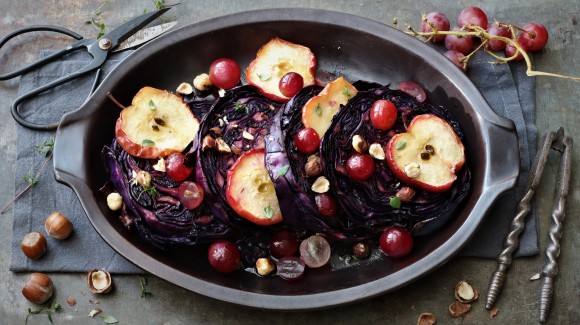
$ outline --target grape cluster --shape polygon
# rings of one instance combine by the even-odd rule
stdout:
[[[469,7],[461,11],[457,21],[457,25],[452,28],[449,20],[442,12],[432,12],[422,16],[421,25],[421,32],[415,31],[409,26],[410,33],[415,36],[421,36],[431,42],[443,42],[447,51],[443,54],[460,68],[465,71],[467,67],[467,63],[472,54],[481,49],[486,51],[500,62],[517,61],[524,59],[528,52],[538,51],[544,48],[548,40],[548,30],[541,24],[533,22],[521,27],[496,21],[490,24],[486,13],[478,7]],[[504,51],[505,56],[497,55],[496,51]]]

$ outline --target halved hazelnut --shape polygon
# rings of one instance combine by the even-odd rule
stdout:
[[[374,158],[378,160],[384,160],[385,158],[385,153],[381,145],[377,143],[374,143],[370,145],[369,150],[369,155]]]
[[[420,170],[420,165],[419,165],[416,163],[410,163],[404,166],[404,171],[407,176],[411,178],[416,178],[419,176]]]
[[[205,91],[210,89],[213,85],[208,74],[206,73],[202,73],[194,78],[193,84],[195,88],[201,91]]]
[[[268,275],[269,274],[275,270],[275,266],[273,262],[268,258],[259,258],[256,262],[256,269],[258,274],[264,276]]]
[[[368,145],[366,141],[359,135],[354,135],[352,139],[352,145],[355,151],[356,151],[359,153],[365,153],[368,149]]]
[[[193,88],[191,84],[184,82],[177,87],[176,92],[183,95],[190,95],[192,92],[193,94]]]
[[[221,137],[216,139],[217,148],[218,152],[223,153],[231,153],[231,149],[224,140]]]
[[[313,192],[320,193],[325,193],[329,190],[330,184],[326,177],[322,176],[319,176],[313,184],[311,188]]]
[[[455,289],[455,297],[459,302],[464,303],[469,303],[478,299],[479,293],[477,289],[473,288],[470,284],[465,281],[460,281],[456,284]]]
[[[313,159],[315,160],[310,161],[305,164],[305,175],[308,177],[316,176],[319,175],[322,171],[322,167],[319,161],[320,160]]]
[[[110,292],[113,287],[112,277],[108,271],[104,270],[92,269],[94,270],[89,271],[87,277],[87,282],[88,286],[92,293],[98,294]]]

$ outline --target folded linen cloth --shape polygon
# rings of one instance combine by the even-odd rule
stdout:
[[[50,163],[34,187],[17,200],[14,206],[14,216],[10,270],[17,272],[32,271],[84,272],[92,268],[104,268],[114,273],[139,273],[143,271],[112,250],[91,225],[75,194],[70,188],[55,181]],[[517,130],[521,160],[521,176],[517,186],[502,196],[495,205],[474,238],[459,255],[486,258],[495,258],[501,250],[502,243],[514,214],[516,203],[522,193],[536,148],[535,106],[534,79],[525,76],[525,64],[493,65],[488,63],[488,57],[478,52],[471,60],[468,75],[498,114],[514,121]],[[28,120],[36,122],[56,122],[65,113],[79,108],[87,97],[95,76],[94,72],[76,81],[65,84],[21,105],[20,110]],[[63,241],[49,239],[49,249],[45,257],[35,261],[25,258],[20,249],[20,242],[25,234],[32,231],[42,231],[44,219],[53,211],[59,211],[71,219],[75,229],[71,237]],[[35,147],[54,136],[54,132],[41,132],[29,130],[19,126],[17,144],[18,152],[15,177],[15,187],[18,191],[26,186],[22,178],[42,164],[44,156],[35,151]],[[73,54],[21,77],[19,94],[23,94],[38,86],[74,71],[85,65],[90,58],[79,54]],[[538,253],[537,214],[534,208],[521,237],[521,244],[515,256],[530,256]],[[103,68],[103,76],[112,70],[129,52],[124,52],[110,58]]]

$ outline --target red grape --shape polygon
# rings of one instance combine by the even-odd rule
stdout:
[[[237,62],[231,59],[226,58],[222,58],[214,61],[211,65],[209,70],[209,74],[212,84],[219,88],[228,89],[235,87],[239,82],[241,74],[241,70]]]
[[[272,237],[269,242],[269,250],[272,256],[277,258],[281,258],[287,256],[292,256],[297,252],[298,248],[298,243],[296,235],[287,230],[281,230]]]
[[[231,242],[226,240],[218,240],[211,244],[208,250],[208,259],[211,266],[217,271],[223,273],[227,273],[231,272],[235,270],[239,267],[240,263],[240,252],[237,246]]]
[[[507,44],[505,48],[505,54],[508,58],[513,56],[516,54],[517,50],[515,47],[510,44]],[[513,59],[514,62],[521,61],[523,58],[523,56],[520,51],[517,56]]]
[[[371,122],[375,128],[379,129],[384,131],[392,128],[396,121],[398,113],[396,106],[392,102],[388,100],[378,100],[373,103],[370,112],[370,118]]]
[[[200,185],[190,181],[185,181],[179,185],[178,191],[179,199],[182,205],[187,209],[191,210],[196,208],[202,203],[204,196],[204,192]]]
[[[337,209],[337,205],[336,201],[333,196],[327,193],[323,193],[321,194],[317,194],[315,197],[315,202],[318,209],[320,213],[324,216],[329,217],[333,217],[336,215]]]
[[[318,134],[315,129],[311,128],[304,128],[299,131],[295,136],[294,140],[296,147],[300,152],[308,154],[315,152],[319,148],[320,142],[320,138]]]
[[[477,7],[468,7],[461,11],[459,15],[458,22],[459,27],[462,27],[472,25],[478,26],[486,30],[488,25],[488,20],[487,16],[483,10]]]
[[[282,94],[287,97],[292,97],[298,93],[304,86],[304,82],[303,77],[299,74],[295,72],[288,72],[280,79],[279,84],[279,89]]]
[[[432,32],[434,27],[438,31],[449,31],[450,27],[450,23],[447,17],[443,14],[439,12],[431,12],[425,16],[421,23],[421,28],[422,32]],[[424,36],[427,40],[430,36],[433,42],[438,42],[443,40],[447,35],[433,35],[429,36]]]
[[[453,50],[465,54],[469,53],[473,45],[473,39],[471,36],[455,35],[451,34],[446,36],[445,41],[445,47],[449,50]],[[459,31],[459,28],[455,27],[452,31]]]
[[[331,250],[330,245],[327,240],[323,237],[318,235],[313,235],[306,239],[301,242],[300,247],[300,256],[304,263],[311,268],[316,268],[321,267],[328,263],[331,254]]]
[[[527,51],[538,51],[544,48],[548,40],[548,31],[543,25],[533,22],[525,25],[522,30],[526,30],[521,32],[518,39],[519,44]]]
[[[297,257],[293,256],[288,256],[282,258],[278,260],[276,270],[277,268],[277,275],[284,279],[289,281],[298,279],[302,277],[304,273],[305,269],[305,262],[301,259]]]
[[[167,176],[176,181],[179,182],[183,181],[189,177],[193,171],[193,167],[186,166],[184,163],[185,161],[185,156],[180,153],[173,153],[168,156],[165,160],[165,167]]]
[[[422,87],[416,83],[411,81],[403,81],[398,84],[398,89],[405,92],[410,95],[415,97],[419,102],[424,102],[426,99],[426,94]]]
[[[386,255],[390,257],[397,258],[402,257],[408,255],[411,251],[413,247],[413,238],[411,234],[405,229],[400,227],[393,227],[388,229],[381,234],[379,243],[381,249]]]
[[[504,37],[509,38],[511,38],[511,33],[508,27],[502,26],[500,26],[496,23],[494,23],[489,27],[487,32],[491,35]],[[493,51],[499,51],[505,49],[506,45],[506,42],[499,40],[494,39],[490,39],[488,42],[488,48]]]
[[[374,173],[375,169],[375,163],[370,155],[366,154],[355,153],[347,159],[346,168],[347,172],[350,177],[356,180],[363,181],[367,179]]]
[[[465,71],[464,63],[459,61],[462,59],[466,57],[461,53],[456,51],[451,50],[443,53],[444,56],[446,57],[454,64],[459,68],[464,71]]]

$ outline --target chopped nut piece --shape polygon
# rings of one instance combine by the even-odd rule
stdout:
[[[221,137],[216,139],[217,148],[218,152],[223,153],[231,153],[231,149],[230,148],[224,140]]]
[[[384,160],[385,158],[385,153],[381,145],[377,143],[372,143],[369,148],[369,152],[370,156],[378,160]]]
[[[537,273],[535,274],[531,277],[529,279],[530,281],[534,281],[540,279],[541,275],[540,273]]]
[[[194,87],[197,89],[201,91],[206,91],[210,89],[213,85],[208,74],[206,73],[202,73],[194,78],[193,83]]]
[[[88,316],[92,318],[96,315],[101,312],[101,309],[94,309],[92,310],[91,310]]]
[[[150,186],[151,182],[151,175],[147,172],[142,170],[137,173],[136,178],[137,184],[138,182],[141,186],[146,187]]]
[[[459,317],[465,314],[471,310],[471,305],[469,304],[464,304],[458,301],[457,301],[450,305],[448,309],[451,316],[455,318],[455,317]]]
[[[313,184],[311,188],[312,190],[313,191],[317,193],[326,193],[329,189],[330,184],[326,177],[322,176],[319,176]]]
[[[216,143],[216,141],[209,135],[207,135],[203,138],[202,143],[202,148],[201,146],[202,151],[205,151],[206,149],[215,147]]]
[[[222,133],[222,132],[221,128],[216,126],[217,127],[213,127],[208,130],[211,131],[215,133],[217,135],[221,135]]]
[[[493,308],[489,310],[489,318],[492,319],[497,315],[499,311],[498,307],[493,307]]]
[[[409,163],[404,167],[404,171],[407,176],[411,178],[416,178],[419,176],[420,170],[420,165],[419,165],[416,163]]]
[[[223,89],[219,89],[218,92],[219,97],[223,97],[225,96],[225,92],[227,92]]]
[[[107,197],[107,204],[109,208],[113,211],[117,211],[118,210],[122,207],[123,201],[122,202],[122,197],[119,193],[113,192],[114,193],[110,193]]]
[[[355,151],[359,152],[360,153],[365,153],[368,149],[368,145],[366,141],[359,135],[354,135],[352,139],[352,145]]]
[[[177,87],[176,92],[183,95],[190,95],[192,92],[193,94],[193,88],[189,83],[183,82]]]
[[[465,303],[469,303],[478,299],[479,293],[479,292],[468,283],[465,281],[460,281],[456,284],[455,289],[455,298],[460,302]]]
[[[361,241],[362,242],[357,242],[353,245],[352,250],[354,255],[359,259],[365,259],[369,256],[371,252],[371,248],[369,244]]]
[[[424,313],[420,314],[419,319],[418,317],[417,325],[432,325],[436,323],[436,317],[433,313],[427,312],[428,313]]]
[[[308,157],[307,162],[316,161],[320,162],[320,157],[317,155],[312,155]]]
[[[396,192],[396,197],[399,197],[400,201],[406,203],[412,202],[415,194],[415,190],[409,187],[405,186],[398,190],[397,194]]]
[[[74,297],[70,296],[68,296],[67,299],[67,304],[70,306],[74,306],[76,303],[76,299]]]
[[[256,138],[253,135],[248,132],[244,130],[242,133],[243,138],[250,140],[254,140]]]
[[[165,162],[164,158],[160,158],[154,166],[153,164],[153,169],[161,172],[165,172],[166,171],[165,166]]]
[[[256,269],[258,274],[264,276],[269,274],[274,271],[275,267],[274,263],[268,258],[259,258],[256,262]]]
[[[234,145],[233,144],[230,148],[231,152],[235,154],[236,155],[240,155],[240,154],[242,150]]]
[[[305,164],[305,173],[307,177],[310,177],[319,175],[322,171],[322,167],[319,161],[320,160],[315,159],[311,161],[310,161]]]

